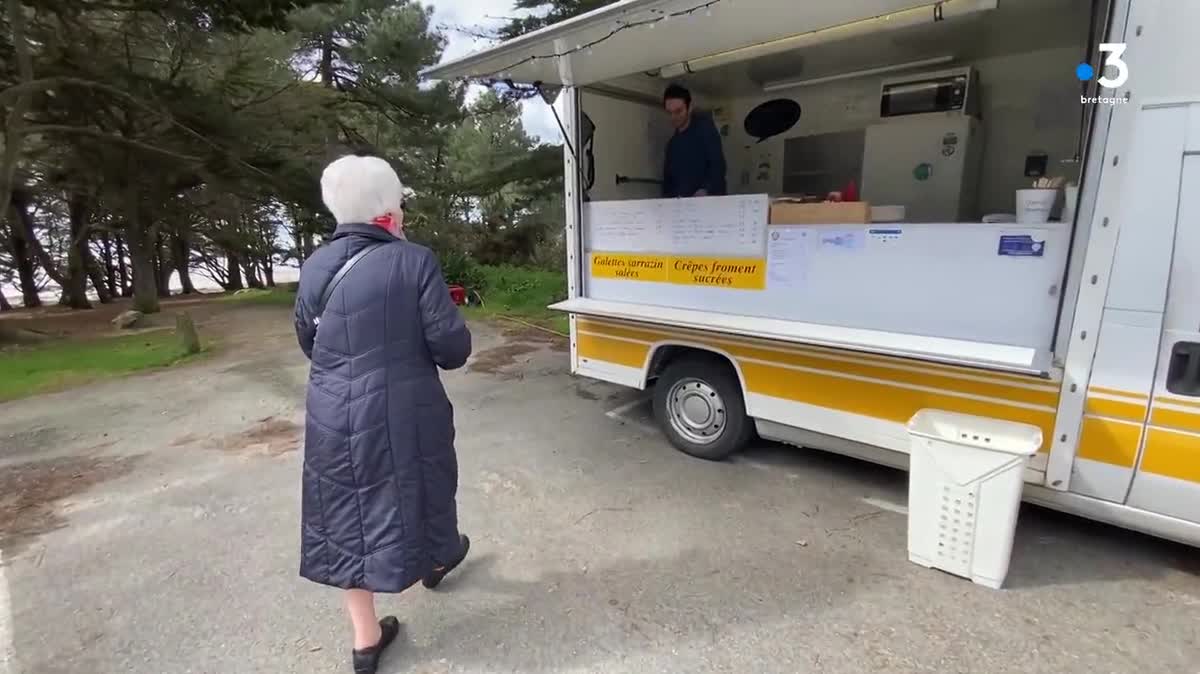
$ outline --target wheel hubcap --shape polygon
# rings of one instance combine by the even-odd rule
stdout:
[[[726,416],[724,403],[717,391],[704,381],[697,379],[684,379],[675,383],[668,392],[667,401],[668,416],[673,429],[687,440],[695,444],[707,445],[718,441],[725,430]]]

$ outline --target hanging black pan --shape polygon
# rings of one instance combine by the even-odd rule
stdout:
[[[761,142],[769,138],[786,132],[797,124],[801,116],[801,106],[793,100],[787,99],[773,99],[759,105],[748,113],[744,121],[745,132],[750,136],[756,138]]]

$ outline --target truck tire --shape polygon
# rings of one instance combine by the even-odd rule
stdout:
[[[689,356],[669,363],[658,379],[654,392],[653,405],[656,419],[672,445],[684,453],[705,460],[720,461],[741,450],[750,442],[754,433],[753,421],[747,416],[740,383],[731,366],[720,358]]]

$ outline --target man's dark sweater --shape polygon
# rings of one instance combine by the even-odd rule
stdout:
[[[674,134],[667,145],[663,181],[663,198],[692,197],[699,190],[704,189],[710,197],[726,195],[726,167],[720,136],[710,116],[695,114],[687,128]]]

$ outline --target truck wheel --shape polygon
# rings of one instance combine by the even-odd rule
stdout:
[[[654,393],[654,411],[659,424],[671,443],[680,451],[701,459],[719,461],[743,449],[752,438],[754,430],[752,421],[746,414],[744,401],[739,381],[729,365],[714,358],[687,357],[669,364],[659,378]]]

